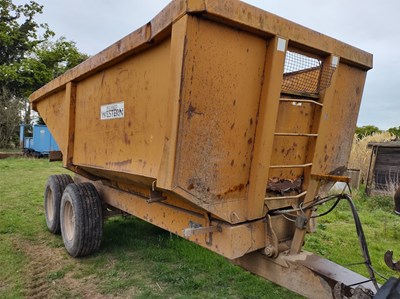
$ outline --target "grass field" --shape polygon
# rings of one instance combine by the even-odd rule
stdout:
[[[187,298],[300,298],[299,296],[249,273],[236,266],[219,256],[172,234],[132,217],[126,218],[112,218],[106,222],[103,242],[99,253],[82,259],[75,259],[68,256],[64,249],[61,237],[48,232],[45,222],[43,208],[43,198],[44,186],[48,176],[57,173],[68,173],[57,163],[50,163],[44,159],[23,159],[0,159],[0,298]]]
[[[394,276],[399,276],[397,272],[392,271],[385,265],[383,257],[385,252],[390,249],[394,251],[394,258],[400,259],[400,249],[399,245],[400,235],[400,217],[393,213],[393,201],[391,197],[387,196],[382,196],[366,197],[363,190],[355,190],[353,196],[354,201],[365,233],[373,266],[375,270],[387,278]],[[304,248],[309,251],[316,253],[367,277],[368,273],[364,264],[354,265],[363,261],[356,232],[353,218],[347,201],[342,201],[330,214],[318,219],[317,232],[307,236],[306,243]],[[332,204],[328,204],[317,212],[321,213],[329,208]],[[379,283],[383,284],[385,280],[377,276]]]
[[[23,159],[0,159],[0,298],[185,298],[295,298],[299,296],[251,274],[231,264],[223,258],[174,235],[132,217],[125,218],[121,217],[113,218],[106,222],[103,241],[100,252],[87,258],[75,259],[68,256],[64,250],[61,237],[48,233],[45,222],[43,208],[43,196],[44,186],[48,176],[57,173],[67,173],[59,163],[50,163],[45,160]],[[363,265],[348,266],[362,260],[351,214],[346,202],[341,202],[333,212],[318,220],[318,231],[306,237],[305,249],[319,254],[364,275],[368,275]],[[393,205],[390,197],[366,198],[360,190],[354,196],[367,239],[374,267],[385,276],[397,276],[384,265],[383,254],[389,249],[393,249],[399,259],[400,218],[392,213]],[[319,214],[330,207],[329,203],[318,211]]]

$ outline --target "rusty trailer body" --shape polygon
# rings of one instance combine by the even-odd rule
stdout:
[[[236,0],[174,0],[152,21],[43,87],[31,95],[32,106],[42,116],[63,153],[63,165],[81,176],[79,180],[93,182],[103,201],[113,207],[129,213],[186,238],[241,264],[249,264],[249,257],[266,248],[272,249],[272,258],[289,249],[293,257],[300,252],[306,232],[283,217],[270,213],[277,210],[296,207],[303,203],[312,201],[318,193],[320,182],[311,175],[339,175],[345,171],[354,132],[367,71],[372,67],[372,55],[289,21]]]

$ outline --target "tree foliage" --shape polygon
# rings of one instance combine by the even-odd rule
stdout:
[[[378,127],[371,125],[365,125],[367,126],[357,127],[356,130],[356,134],[358,139],[361,139],[367,136],[373,135],[373,134],[382,132]]]
[[[393,127],[388,129],[388,132],[393,135],[396,139],[396,140],[400,140],[400,126],[396,127]]]
[[[20,5],[16,5],[10,0],[0,0],[0,98],[2,99],[0,113],[0,120],[12,114],[17,125],[21,122],[21,117],[15,117],[7,107],[13,107],[17,101],[20,109],[26,110],[18,115],[25,116],[23,122],[30,123],[30,110],[27,98],[31,93],[53,79],[86,59],[87,55],[80,53],[75,43],[63,37],[53,40],[55,34],[49,29],[47,24],[38,24],[34,17],[43,12],[43,6],[34,1]],[[14,126],[8,124],[6,128],[4,123],[0,122],[0,132],[7,130],[14,132]],[[15,138],[11,138],[3,143],[0,139],[0,148],[8,145]],[[9,134],[2,134],[1,136],[9,136]]]
[[[47,24],[39,24],[35,22],[34,18],[36,14],[41,14],[44,7],[33,1],[27,4],[21,5],[14,5],[11,0],[0,0],[0,38],[1,42],[0,47],[0,65],[18,62],[25,58],[25,54],[30,51],[43,40],[45,40],[54,35],[54,33],[48,29]],[[44,29],[43,39],[41,40],[38,36],[38,29]]]
[[[5,148],[9,147],[13,147],[18,143],[19,122],[15,121],[20,118],[21,106],[22,105],[18,98],[11,94],[7,89],[3,88],[0,92],[0,146]]]
[[[36,46],[25,58],[16,63],[0,66],[0,72],[7,76],[4,80],[5,86],[16,93],[18,96],[25,97],[48,82],[62,74],[67,70],[75,66],[87,58],[87,56],[79,52],[74,42],[67,41],[63,36],[54,42],[48,41],[44,41]]]

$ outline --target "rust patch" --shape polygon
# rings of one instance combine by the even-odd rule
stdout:
[[[128,137],[127,133],[125,131],[124,136],[124,143],[128,145],[131,143],[129,138]]]
[[[344,166],[340,166],[342,167],[339,167],[330,172],[329,175],[342,175],[346,172],[347,168]]]
[[[249,139],[248,140],[248,144],[252,144],[253,143],[253,139],[251,138]]]
[[[301,188],[303,179],[302,177],[299,177],[294,180],[281,179],[281,180],[274,178],[269,180],[267,188],[267,190],[279,193],[284,196],[284,193],[289,192],[293,190],[299,192],[301,192]]]
[[[201,178],[193,177],[195,178],[191,178],[187,181],[188,191],[191,191],[199,194],[197,194],[198,198],[204,201],[206,199],[202,197],[206,192],[210,192],[210,187],[205,184]]]
[[[111,167],[122,168],[131,164],[132,164],[132,159],[128,159],[130,160],[126,160],[118,162],[108,162],[107,161],[106,166]]]
[[[219,199],[221,196],[222,195],[226,195],[230,193],[237,192],[241,192],[244,188],[245,187],[244,184],[240,184],[230,188],[222,194],[217,195]]]
[[[186,112],[188,120],[189,120],[195,115],[202,115],[205,113],[200,112],[196,112],[197,108],[192,105],[192,103],[189,103],[189,106],[187,111]]]

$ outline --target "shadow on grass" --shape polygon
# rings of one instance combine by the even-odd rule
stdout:
[[[117,217],[108,220],[105,225],[103,242],[100,252],[91,260],[96,266],[91,269],[95,271],[99,277],[108,277],[102,283],[102,292],[115,294],[123,291],[128,292],[133,285],[137,288],[135,298],[278,298],[302,298],[289,291],[273,284],[242,269],[232,264],[226,259],[212,252],[164,230],[133,217]]]

